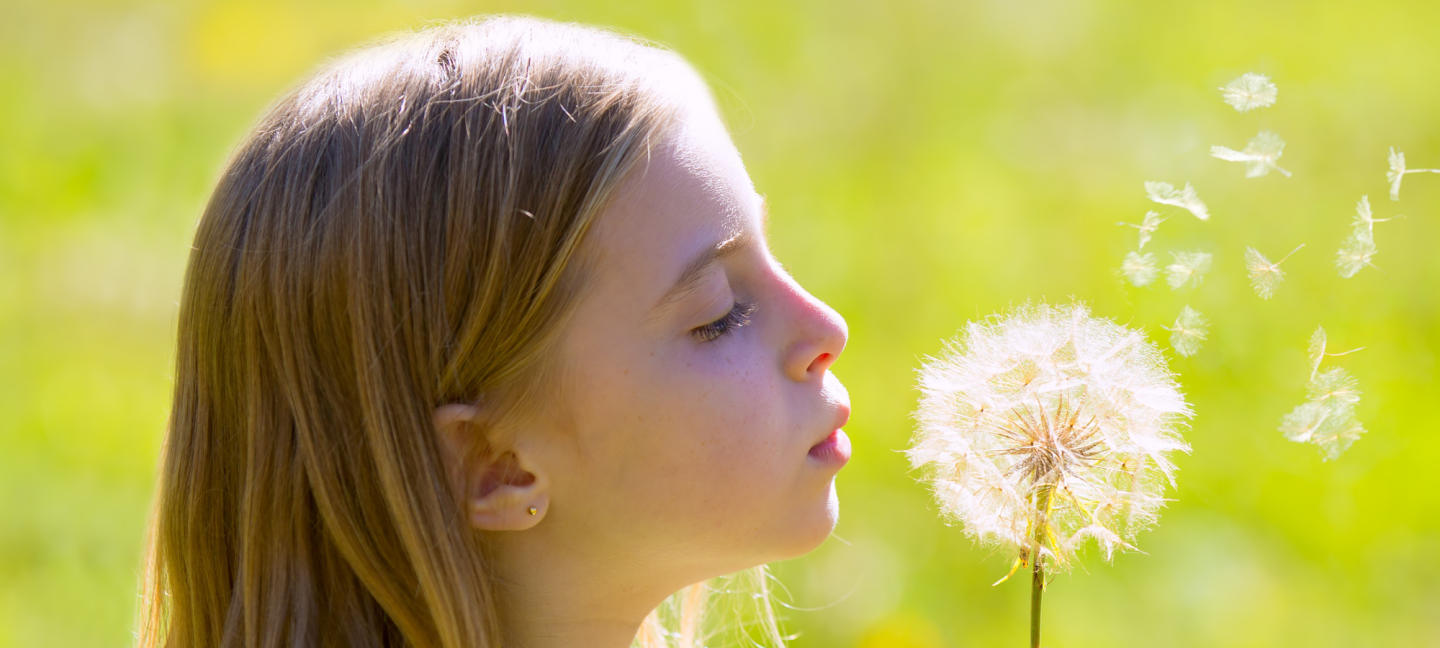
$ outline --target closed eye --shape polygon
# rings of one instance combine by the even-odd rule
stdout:
[[[710,342],[720,338],[735,329],[750,323],[750,316],[755,312],[755,304],[736,302],[732,308],[722,317],[710,323],[695,328],[690,331],[691,335],[701,342]]]

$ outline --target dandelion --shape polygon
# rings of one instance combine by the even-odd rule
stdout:
[[[1202,342],[1207,338],[1209,323],[1199,312],[1194,310],[1187,305],[1183,307],[1181,312],[1172,327],[1163,327],[1171,332],[1170,343],[1173,350],[1180,355],[1186,357],[1195,355],[1199,350]]]
[[[1240,112],[1246,112],[1257,108],[1268,107],[1275,103],[1278,93],[1278,88],[1267,76],[1253,73],[1247,73],[1221,88],[1224,101]]]
[[[1245,259],[1247,270],[1252,287],[1260,298],[1268,300],[1272,296],[1284,277],[1284,272],[1280,269],[1280,265],[1305,245],[1301,244],[1279,261],[1272,263],[1258,251],[1253,248],[1247,248]]]
[[[1133,251],[1126,254],[1119,271],[1135,286],[1140,287],[1150,284],[1159,273],[1154,255],[1149,253],[1143,254]]]
[[[1209,215],[1207,206],[1200,199],[1191,185],[1187,182],[1182,190],[1177,190],[1170,183],[1148,181],[1144,183],[1145,189],[1150,200],[1156,203],[1169,205],[1185,209],[1201,220],[1208,220]]]
[[[1335,368],[1320,372],[1320,365],[1325,357],[1342,356],[1363,349],[1363,347],[1340,353],[1326,353],[1327,335],[1321,326],[1311,337],[1308,350],[1312,370],[1307,385],[1307,401],[1282,417],[1279,429],[1288,440],[1304,443],[1312,443],[1320,447],[1326,460],[1335,459],[1352,445],[1366,430],[1354,416],[1354,407],[1359,402],[1361,393],[1358,388],[1358,382],[1342,368]]]
[[[1191,411],[1157,347],[1139,332],[1091,315],[1082,303],[1064,306],[1026,305],[981,322],[971,322],[960,336],[948,342],[939,358],[930,358],[919,372],[920,401],[914,445],[906,452],[913,466],[924,470],[945,518],[959,522],[971,538],[1017,557],[1007,578],[1023,566],[1032,569],[1031,646],[1039,646],[1039,614],[1046,573],[1069,569],[1078,550],[1093,539],[1108,561],[1116,549],[1134,549],[1134,535],[1156,523],[1166,482],[1173,487],[1175,468],[1167,456],[1171,451],[1190,451],[1179,433]]]
[[[1152,237],[1153,233],[1158,230],[1159,225],[1165,220],[1158,212],[1151,211],[1147,211],[1140,224],[1124,222],[1117,223],[1117,225],[1123,225],[1135,228],[1139,231],[1139,241],[1137,249],[1142,250]]]
[[[1247,165],[1245,177],[1250,178],[1266,176],[1272,169],[1287,177],[1292,176],[1289,171],[1278,166],[1278,160],[1282,155],[1285,144],[1284,140],[1271,131],[1262,131],[1250,140],[1241,152],[1222,146],[1211,146],[1211,156],[1228,161],[1243,162]]]
[[[1392,146],[1389,151],[1389,171],[1387,171],[1387,179],[1390,184],[1390,199],[1398,202],[1403,176],[1408,173],[1440,173],[1440,169],[1407,169],[1405,160],[1404,153],[1396,151]]]
[[[1188,285],[1193,288],[1199,286],[1204,274],[1212,266],[1212,254],[1199,251],[1193,252],[1178,252],[1172,253],[1175,262],[1166,267],[1167,275],[1167,282],[1173,290],[1177,290]]]

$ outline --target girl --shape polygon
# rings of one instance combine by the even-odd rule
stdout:
[[[706,579],[804,554],[828,536],[839,512],[832,479],[849,457],[847,394],[828,370],[847,342],[844,320],[790,279],[765,246],[765,210],[700,78],[678,56],[601,31],[528,19],[504,18],[429,30],[360,51],[331,65],[275,105],[230,160],[198,226],[181,305],[175,392],[154,521],[142,645],[158,648],[302,647],[529,648],[699,645],[698,602]],[[656,609],[681,589],[678,627],[662,629]]]

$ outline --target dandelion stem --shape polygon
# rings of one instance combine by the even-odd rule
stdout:
[[[1045,580],[1043,566],[1039,560],[1033,560],[1031,603],[1030,644],[1030,648],[1040,648],[1041,608]]]
[[[1030,556],[1032,568],[1031,617],[1031,639],[1030,648],[1040,648],[1041,602],[1045,582],[1041,548],[1049,541],[1047,532],[1050,527],[1049,515],[1053,506],[1055,485],[1051,483],[1042,483],[1033,490],[1038,515],[1032,538],[1033,546]]]

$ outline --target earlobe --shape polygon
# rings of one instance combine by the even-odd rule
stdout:
[[[543,518],[549,507],[547,483],[542,478],[529,471],[522,471],[529,477],[520,479],[522,483],[499,484],[488,492],[468,499],[470,522],[475,528],[490,531],[516,531],[532,528]]]
[[[434,413],[434,422],[453,489],[461,499],[471,525],[478,529],[490,531],[524,530],[535,526],[548,510],[548,480],[543,470],[529,464],[520,448],[502,447],[484,436],[493,427],[482,421],[483,411],[475,405],[451,403],[437,408]]]

